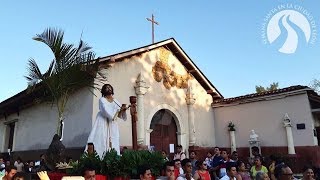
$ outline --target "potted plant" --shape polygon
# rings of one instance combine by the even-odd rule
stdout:
[[[81,172],[79,170],[79,161],[72,161],[74,162],[70,162],[69,165],[70,166],[73,168],[67,168],[66,170],[66,174],[69,175],[73,176],[77,176],[81,175]]]
[[[227,128],[228,126],[228,131],[236,131],[235,126],[235,124],[231,121],[229,122]]]
[[[130,179],[139,179],[138,168],[138,167],[142,165],[146,165],[150,167],[154,177],[160,176],[160,172],[162,167],[164,163],[161,153],[157,152],[150,152],[145,150],[139,151],[127,150],[122,154],[121,159],[121,164],[124,164],[123,168],[124,172],[132,178]]]
[[[87,167],[91,167],[96,170],[96,174],[101,174],[101,161],[99,156],[95,151],[93,154],[89,154],[86,152],[81,156],[79,161],[73,162],[71,163],[72,169],[69,169],[66,171],[68,175],[72,175],[81,176],[86,166]]]

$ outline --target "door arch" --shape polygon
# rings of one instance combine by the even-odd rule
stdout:
[[[149,128],[151,127],[151,122],[155,114],[159,111],[163,109],[168,110],[167,112],[171,113],[172,117],[173,116],[177,129],[176,136],[177,134],[177,144],[181,144],[183,147],[187,147],[187,143],[186,134],[184,131],[184,125],[182,121],[182,118],[180,114],[177,109],[176,109],[170,105],[163,103],[165,104],[160,104],[150,110],[148,117],[147,116],[145,127],[146,127],[145,136],[145,141],[147,146],[149,147],[150,145],[150,134],[152,133],[153,129]]]
[[[177,134],[177,126],[175,122],[175,117],[171,111],[167,109],[161,109],[156,112],[152,118],[150,126],[150,129],[152,129],[152,131],[150,134],[150,147],[153,147],[155,151],[159,151],[164,150],[168,153],[169,153],[169,145],[172,144],[176,145],[178,143]]]

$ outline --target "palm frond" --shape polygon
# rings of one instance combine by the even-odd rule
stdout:
[[[54,70],[55,60],[52,60],[47,71],[46,72],[43,76],[45,78],[49,78],[55,71]]]
[[[47,28],[42,34],[38,34],[34,37],[33,38],[34,40],[45,43],[51,50],[54,53],[55,59],[61,59],[61,46],[63,43],[64,33],[62,30],[53,28]]]
[[[90,50],[91,49],[93,48],[89,46],[88,45],[88,44],[81,40],[80,40],[77,50],[76,54],[77,56]]]
[[[28,61],[28,68],[27,66],[28,72],[28,76],[25,76],[25,77],[29,82],[35,80],[42,80],[43,78],[43,76],[36,62],[33,58],[30,58]]]

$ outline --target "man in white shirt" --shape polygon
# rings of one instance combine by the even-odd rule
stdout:
[[[226,172],[227,170],[227,175],[223,176],[220,180],[236,180],[236,176],[237,172],[236,167],[234,163],[227,163]]]
[[[18,157],[16,162],[15,160],[14,166],[17,168],[17,172],[23,172],[24,170],[24,165],[20,157]]]
[[[185,154],[182,150],[182,145],[177,145],[176,148],[176,152],[174,156],[174,160],[179,159],[182,161],[182,160],[186,158],[186,155]]]

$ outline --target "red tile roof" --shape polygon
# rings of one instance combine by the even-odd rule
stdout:
[[[306,86],[296,85],[297,86],[292,86],[275,90],[271,91],[267,91],[259,93],[254,93],[246,95],[235,97],[223,99],[217,100],[212,103],[215,104],[228,104],[234,102],[248,99],[258,97],[273,95],[280,94],[282,93],[305,89],[307,91],[312,91],[312,94],[316,94],[310,87]]]

